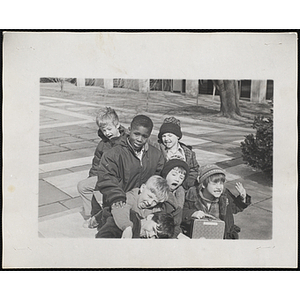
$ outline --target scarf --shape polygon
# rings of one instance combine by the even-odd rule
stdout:
[[[199,193],[200,197],[200,200],[205,208],[205,212],[219,219],[219,198],[217,198],[213,200],[208,199],[204,197],[202,192],[200,189]],[[209,209],[208,207],[208,202],[210,205]]]

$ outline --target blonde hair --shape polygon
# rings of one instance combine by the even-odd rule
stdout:
[[[98,127],[102,127],[106,125],[110,122],[116,126],[119,124],[119,119],[117,114],[115,110],[110,107],[105,107],[104,109],[100,109],[97,113],[96,118],[96,122],[98,126]]]
[[[145,185],[147,186],[152,193],[156,195],[158,202],[163,202],[167,200],[168,200],[168,195],[170,190],[168,185],[167,180],[162,177],[158,175],[152,175],[147,181]]]

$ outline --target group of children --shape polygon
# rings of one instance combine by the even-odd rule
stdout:
[[[174,117],[166,118],[160,128],[158,135],[158,143],[153,143],[149,140],[153,127],[153,122],[148,116],[138,115],[134,117],[127,131],[121,124],[114,109],[108,107],[98,113],[96,121],[99,128],[98,133],[101,140],[97,146],[88,178],[79,182],[77,187],[83,201],[83,210],[82,214],[85,220],[84,226],[90,228],[97,228],[96,238],[172,238],[191,237],[191,231],[193,220],[207,217],[221,220],[225,222],[224,239],[237,239],[240,229],[234,223],[233,214],[241,211],[249,205],[251,199],[240,182],[235,185],[239,195],[237,197],[224,187],[225,177],[225,172],[216,165],[199,166],[195,153],[192,148],[180,142],[182,135],[180,121]]]

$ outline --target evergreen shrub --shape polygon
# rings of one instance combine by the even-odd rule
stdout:
[[[247,135],[244,140],[241,144],[242,154],[243,160],[251,166],[264,172],[268,177],[272,178],[273,170],[273,116],[271,115],[269,116],[256,116],[253,123],[253,128],[256,129],[256,133]]]

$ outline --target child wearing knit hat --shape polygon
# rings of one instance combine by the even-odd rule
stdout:
[[[189,172],[189,167],[185,161],[178,159],[171,159],[165,164],[161,173],[161,176],[166,179],[170,190],[169,197],[169,201],[173,203],[177,206],[181,208],[183,208],[184,203],[185,199],[185,191],[182,185],[185,180],[188,176]]]
[[[236,188],[239,194],[237,197],[224,186],[225,180],[225,171],[216,165],[205,165],[199,169],[198,183],[195,187],[190,189],[186,195],[183,211],[183,220],[182,224],[183,232],[190,236],[191,225],[194,218],[198,218],[213,217],[211,218],[219,219],[225,222],[225,228],[224,239],[238,239],[238,233],[240,230],[239,226],[234,225],[234,219],[233,215],[244,210],[251,202],[251,197],[247,194],[243,186],[240,182],[236,183]]]
[[[183,182],[183,187],[187,190],[195,184],[197,178],[199,167],[199,165],[196,159],[196,155],[194,151],[188,146],[180,142],[182,135],[180,121],[174,117],[169,117],[164,120],[160,128],[158,135],[158,141],[160,145],[161,150],[164,156],[166,161],[173,159],[180,159],[184,161],[188,164],[189,168],[189,174],[184,183]]]

